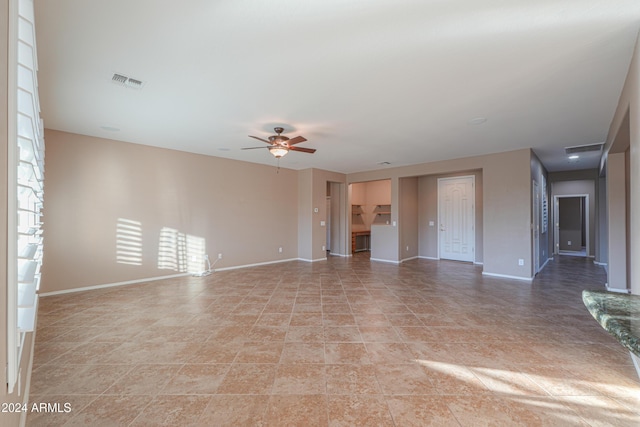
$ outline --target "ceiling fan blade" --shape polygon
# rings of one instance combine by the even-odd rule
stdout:
[[[302,137],[303,136],[298,136],[293,138],[292,138],[287,141],[288,145],[292,145],[307,141],[306,138]]]
[[[306,148],[298,147],[289,147],[290,150],[295,151],[303,152],[308,153],[313,153],[317,150],[315,149]]]
[[[272,143],[270,141],[254,136],[249,135],[249,137],[262,141],[270,145],[272,145]]]
[[[259,147],[252,147],[240,148],[243,150],[256,149],[271,148],[269,147],[261,146]]]

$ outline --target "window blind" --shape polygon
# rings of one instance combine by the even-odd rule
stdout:
[[[19,379],[19,370],[26,334],[34,331],[38,300],[38,293],[43,255],[43,246],[41,214],[43,206],[44,158],[44,129],[40,114],[37,79],[37,58],[36,53],[33,0],[12,0],[10,4],[9,95],[9,115],[10,119],[8,161],[9,194],[8,206],[10,214],[8,224],[8,296],[7,300],[8,328],[7,341],[8,356],[7,377],[9,392],[12,392]]]

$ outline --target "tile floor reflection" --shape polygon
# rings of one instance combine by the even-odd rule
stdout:
[[[370,262],[365,252],[350,258],[334,258],[316,263],[294,262],[214,273],[207,277],[190,277],[41,298],[39,313],[30,402],[70,402],[71,413],[33,413],[28,416],[27,426],[480,426],[484,425],[525,426],[640,426],[640,384],[627,352],[593,320],[580,300],[583,288],[602,289],[605,278],[603,270],[586,258],[562,257],[549,264],[532,283],[481,275],[482,267],[449,261],[415,260],[398,265]]]

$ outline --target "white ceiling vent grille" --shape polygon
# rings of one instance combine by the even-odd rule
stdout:
[[[567,155],[574,154],[589,152],[597,152],[601,151],[602,147],[603,147],[604,143],[595,143],[597,144],[592,144],[579,146],[567,147],[566,146],[565,151]]]
[[[112,82],[118,85],[127,87],[135,89],[140,89],[144,86],[144,82],[140,80],[129,77],[118,73],[114,73],[112,77]]]

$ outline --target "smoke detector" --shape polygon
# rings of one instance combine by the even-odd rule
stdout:
[[[142,89],[144,85],[143,81],[129,77],[123,74],[118,73],[114,73],[111,79],[112,82],[117,85],[135,89]]]

